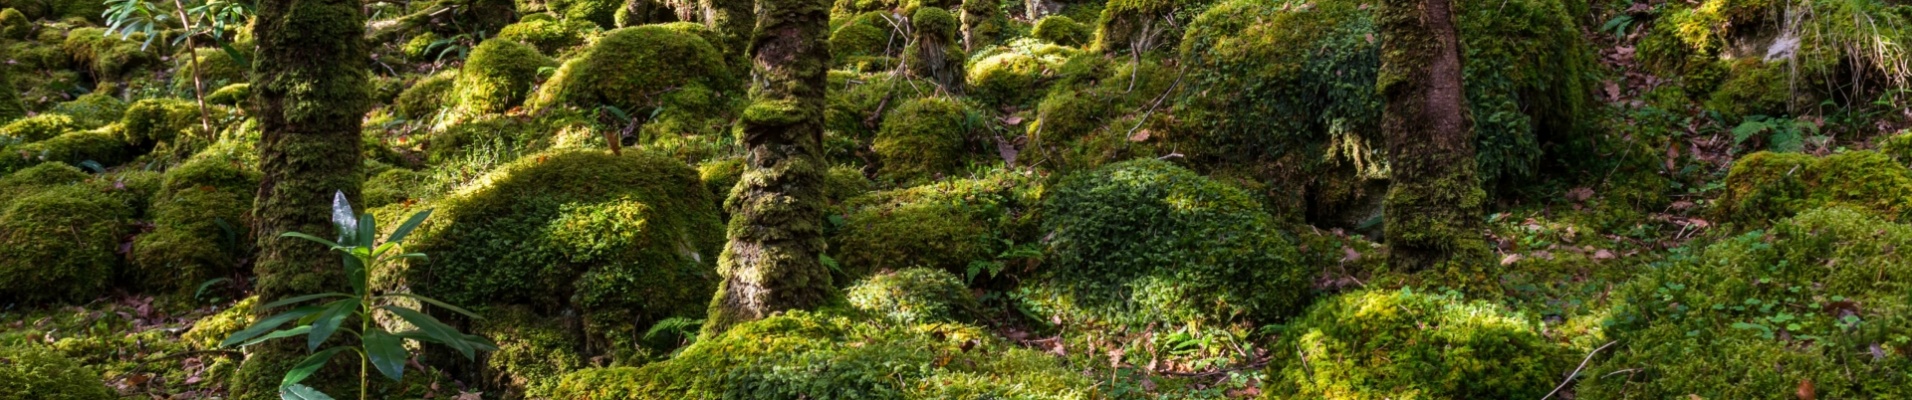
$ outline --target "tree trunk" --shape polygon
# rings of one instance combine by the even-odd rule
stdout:
[[[1382,67],[1377,86],[1386,104],[1382,120],[1391,172],[1391,185],[1385,201],[1386,236],[1390,266],[1399,271],[1438,271],[1457,283],[1490,281],[1477,269],[1488,259],[1481,223],[1485,194],[1479,184],[1472,122],[1465,101],[1460,43],[1454,21],[1453,0],[1384,0],[1379,15]]]
[[[338,291],[345,287],[340,255],[312,243],[278,238],[283,232],[298,231],[325,237],[337,236],[330,222],[330,207],[336,190],[356,199],[360,181],[357,169],[361,162],[360,133],[362,117],[369,109],[368,51],[361,37],[365,25],[356,0],[261,0],[253,33],[258,43],[251,83],[253,113],[263,134],[260,143],[262,180],[254,208],[259,257],[255,265],[257,280],[253,291],[265,302],[302,294]],[[277,386],[284,372],[306,354],[301,340],[279,340],[255,345],[230,386],[234,399],[278,399]],[[326,368],[311,385],[338,396],[350,393],[348,368]],[[340,356],[330,363],[335,366],[349,365],[357,360]],[[254,315],[265,316],[284,310],[259,310]]]
[[[719,272],[724,279],[711,306],[703,335],[716,335],[739,323],[759,319],[779,311],[813,308],[826,302],[833,295],[829,272],[818,260],[824,244],[820,219],[824,211],[821,186],[825,170],[820,150],[828,52],[825,39],[830,3],[825,0],[765,0],[760,6],[759,21],[749,50],[757,84],[751,91],[752,102],[741,119],[747,169],[725,205],[732,214],[728,229],[729,240],[719,262]]]

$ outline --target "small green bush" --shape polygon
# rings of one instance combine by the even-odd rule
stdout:
[[[34,345],[0,346],[0,398],[48,400],[109,400],[118,398],[117,394],[107,387],[97,372],[42,346]]]
[[[56,300],[83,300],[100,294],[114,278],[120,258],[117,253],[126,230],[125,222],[134,214],[125,204],[89,185],[74,184],[54,187],[17,198],[0,209],[0,247],[8,250],[0,255],[0,298],[31,303]]]
[[[960,277],[943,270],[926,268],[910,268],[898,271],[878,273],[852,285],[845,290],[845,296],[853,308],[904,324],[939,322],[973,322],[973,316],[979,309],[975,299]]]
[[[904,102],[896,106],[885,116],[882,127],[878,132],[871,147],[881,162],[880,179],[895,182],[919,182],[945,175],[953,175],[964,170],[967,165],[968,132],[976,128],[966,107],[957,99],[933,97]]]
[[[1262,386],[1264,399],[1363,399],[1406,398],[1451,399],[1487,399],[1540,398],[1548,394],[1564,374],[1572,370],[1574,353],[1540,335],[1537,324],[1487,302],[1470,302],[1453,295],[1433,295],[1401,291],[1359,291],[1324,300],[1311,308],[1307,314],[1285,328]]]
[[[471,53],[454,83],[453,95],[464,112],[477,114],[500,113],[517,106],[522,103],[536,81],[539,68],[554,67],[555,63],[532,47],[515,41],[492,39],[479,44]]]

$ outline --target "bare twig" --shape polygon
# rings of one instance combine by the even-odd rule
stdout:
[[[1551,392],[1540,400],[1547,400],[1556,394],[1570,383],[1584,368],[1594,355],[1603,350],[1617,343],[1617,341],[1610,341],[1610,342],[1595,349],[1588,354],[1574,371],[1573,371]]]

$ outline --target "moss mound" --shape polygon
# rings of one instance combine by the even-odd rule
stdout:
[[[1360,291],[1324,300],[1287,327],[1279,344],[1269,367],[1269,379],[1263,381],[1264,398],[1378,399],[1383,398],[1539,398],[1548,394],[1564,373],[1572,370],[1574,354],[1539,335],[1537,325],[1486,302],[1469,302],[1454,295],[1433,295],[1401,291]]]
[[[978,328],[959,324],[926,324],[886,327],[832,314],[795,311],[739,325],[718,336],[697,341],[673,359],[636,368],[589,369],[566,375],[553,398],[606,400],[615,399],[838,399],[861,398],[971,399],[1088,399],[1092,393],[1088,379],[1044,354],[1005,343]]]
[[[970,85],[969,96],[986,104],[1025,108],[1041,98],[1053,76],[1073,53],[1069,49],[1019,40],[993,54],[975,56],[980,58],[969,64],[966,80]]]
[[[1157,323],[1222,322],[1238,317],[1266,324],[1297,313],[1313,295],[1308,268],[1294,265],[1297,256],[1293,245],[1273,228],[1273,221],[1256,200],[1239,188],[1216,182],[1164,161],[1148,159],[1117,163],[1066,178],[1044,196],[1042,228],[1049,252],[1045,264],[1046,288],[1053,296],[1031,296],[1040,306],[1067,317],[1135,326]]]
[[[565,373],[580,370],[590,365],[583,352],[583,339],[578,332],[566,329],[563,324],[553,324],[548,317],[541,317],[524,307],[503,307],[489,311],[490,317],[476,322],[472,332],[490,338],[496,338],[499,350],[484,354],[484,362],[480,375],[485,385],[503,390],[505,398],[567,398],[551,396]]]
[[[31,303],[54,300],[82,300],[100,294],[113,279],[120,259],[117,252],[126,229],[125,222],[134,214],[124,203],[90,185],[72,184],[54,187],[15,199],[0,209],[0,248],[8,249],[0,258],[0,298]]]
[[[191,55],[197,58],[202,88],[208,92],[226,85],[244,83],[248,83],[248,76],[252,65],[242,63],[222,48],[196,48]],[[192,59],[183,51],[173,58],[174,78],[171,85],[175,92],[190,96],[193,92],[193,76],[195,70]],[[245,57],[252,57],[252,54],[244,54]]]
[[[249,83],[242,82],[223,86],[218,88],[207,94],[205,99],[207,103],[232,107],[237,107],[245,105],[249,101],[251,94]]]
[[[1092,37],[1093,32],[1089,27],[1066,16],[1060,15],[1045,16],[1036,22],[1031,33],[1032,37],[1055,44],[1065,46],[1080,46],[1088,42]]]
[[[229,276],[239,267],[251,248],[250,215],[260,178],[259,172],[232,159],[215,154],[199,156],[166,172],[151,209],[153,231],[135,237],[132,247],[130,279],[141,287],[184,294],[193,291],[200,283],[216,278]]]
[[[909,17],[912,38],[904,51],[901,62],[911,76],[932,81],[944,92],[952,94],[964,94],[964,62],[967,58],[959,34],[960,25],[956,16],[945,9],[930,7],[919,7]]]
[[[68,33],[62,47],[72,58],[98,81],[119,82],[125,80],[136,71],[160,65],[160,53],[156,52],[166,44],[164,39],[154,39],[154,46],[142,47],[146,40],[146,33],[137,33],[129,37],[109,33],[103,28],[89,27],[74,29]]]
[[[0,177],[0,204],[8,204],[13,199],[50,187],[83,182],[92,176],[77,168],[61,163],[47,163],[33,166]]]
[[[419,229],[413,249],[430,255],[430,261],[416,261],[393,276],[414,291],[456,304],[475,306],[523,306],[546,319],[570,314],[580,317],[589,348],[624,359],[636,351],[637,336],[651,323],[668,317],[703,315],[717,278],[713,267],[724,238],[715,201],[691,167],[661,156],[631,153],[621,157],[592,151],[559,151],[528,156],[500,168],[471,187],[435,202],[433,218]]]
[[[129,105],[124,101],[110,93],[111,89],[102,90],[80,96],[73,100],[56,104],[49,109],[47,113],[63,114],[72,117],[76,123],[85,128],[95,128],[119,121]]]
[[[117,125],[105,128],[90,130],[69,132],[47,140],[10,146],[0,149],[0,173],[7,173],[45,162],[58,162],[77,165],[90,161],[105,167],[115,166],[131,157],[130,147],[119,137]]]
[[[967,108],[958,100],[941,97],[931,97],[901,103],[885,116],[881,129],[877,132],[871,147],[881,163],[879,179],[896,182],[917,182],[962,172],[967,165],[968,135],[974,124]]]
[[[1725,192],[1716,203],[1716,215],[1723,221],[1760,225],[1788,217],[1805,210],[1832,205],[1848,206],[1870,210],[1890,220],[1903,220],[1912,209],[1912,172],[1886,155],[1872,151],[1854,151],[1819,157],[1797,153],[1758,152],[1736,160],[1725,181]]]
[[[0,37],[10,40],[20,40],[27,39],[34,27],[34,22],[18,9],[12,8],[7,8],[0,11]]]
[[[492,39],[479,44],[471,53],[454,83],[453,93],[464,112],[482,114],[503,112],[517,106],[524,101],[536,80],[539,69],[557,65],[532,47],[515,41]]]
[[[454,99],[449,96],[453,91],[458,75],[455,71],[446,71],[422,78],[400,93],[396,99],[392,102],[392,106],[399,115],[414,119],[422,119],[435,116],[445,106],[448,101]]]
[[[118,131],[122,141],[133,147],[149,147],[159,142],[169,142],[181,134],[192,134],[191,130],[199,128],[200,114],[196,104],[190,101],[161,98],[139,100],[132,104],[121,117],[121,127]]]
[[[673,93],[687,92],[722,93],[735,87],[737,83],[716,49],[698,34],[704,28],[684,23],[641,26],[610,31],[576,57],[564,63],[527,104],[528,109],[537,110],[555,107],[572,107],[594,109],[600,106],[614,106],[633,116],[648,115],[657,107],[678,108],[666,104]],[[712,111],[700,109],[686,112]]]
[[[22,399],[67,400],[108,400],[118,398],[117,394],[105,386],[98,373],[49,349],[34,345],[0,346],[0,397]]]
[[[1039,187],[1033,178],[1018,173],[998,172],[980,178],[951,180],[916,187],[871,193],[844,202],[843,225],[829,241],[832,252],[850,279],[859,278],[872,272],[917,267],[935,268],[969,278],[982,272],[971,267],[981,268],[1011,248],[1014,241],[1028,241],[1033,234],[1033,212]]]
[[[974,297],[959,277],[944,270],[925,268],[911,268],[898,271],[879,273],[853,284],[844,291],[850,307],[904,324],[939,322],[971,322],[979,307]]]
[[[886,12],[872,12],[860,13],[837,24],[828,39],[834,65],[844,65],[874,57],[887,57],[898,53],[908,40],[895,30],[886,19]]]
[[[589,22],[606,29],[615,27],[615,15],[618,9],[625,4],[625,0],[548,0],[544,2],[549,11],[561,17],[561,20]]]
[[[1676,254],[1661,266],[1649,269],[1615,293],[1621,301],[1609,319],[1608,333],[1620,343],[1610,359],[1590,369],[1578,392],[1585,398],[1610,398],[1625,395],[1660,398],[1691,395],[1707,398],[1750,398],[1795,393],[1804,381],[1816,387],[1818,398],[1896,398],[1912,394],[1912,344],[1912,298],[1912,267],[1901,249],[1912,245],[1912,227],[1884,221],[1874,214],[1844,207],[1808,210],[1776,224],[1771,231],[1753,231],[1700,249]]]
[[[15,120],[0,127],[0,145],[15,143],[34,142],[53,138],[67,132],[82,129],[71,117],[59,114],[40,114]]]
[[[503,27],[494,39],[514,41],[533,46],[542,53],[556,55],[583,44],[586,38],[601,28],[587,22],[569,20],[563,21],[548,19],[525,18],[519,22]]]

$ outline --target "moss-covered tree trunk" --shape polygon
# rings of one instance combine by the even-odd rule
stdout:
[[[337,190],[356,197],[359,185],[361,119],[369,107],[367,49],[362,40],[364,21],[358,0],[260,0],[253,32],[258,46],[253,68],[251,111],[263,133],[259,145],[263,175],[254,208],[259,255],[255,267],[255,293],[266,302],[297,295],[341,290],[345,283],[341,270],[341,256],[309,242],[278,239],[283,232],[298,231],[328,237],[337,235],[330,222],[332,197]],[[278,340],[251,347],[247,358],[231,385],[233,399],[278,399],[277,387],[284,372],[306,354],[302,340]],[[340,356],[324,372],[333,376],[356,375],[356,369],[339,366],[359,364],[354,357]],[[335,396],[348,394],[327,382],[347,382],[344,378],[313,382]],[[282,310],[254,310],[262,316]]]
[[[719,272],[723,277],[704,329],[705,336],[723,332],[738,323],[758,319],[778,311],[813,308],[829,300],[832,289],[829,272],[818,259],[825,246],[820,221],[823,211],[822,183],[825,171],[820,147],[823,130],[823,109],[829,54],[826,42],[829,2],[825,0],[763,0],[749,53],[757,84],[751,90],[752,104],[745,110],[741,123],[747,168],[725,205],[730,214],[728,242],[719,261]]]
[[[1478,182],[1474,135],[1462,84],[1462,59],[1452,0],[1384,0],[1379,15],[1382,68],[1377,84],[1385,105],[1381,124],[1386,138],[1392,182],[1385,202],[1385,226],[1391,267],[1403,271],[1437,270],[1465,282],[1480,280],[1476,269],[1488,256],[1481,230],[1482,207],[1485,195]]]

